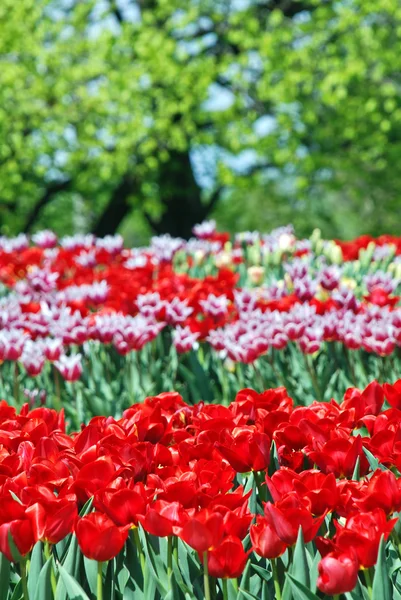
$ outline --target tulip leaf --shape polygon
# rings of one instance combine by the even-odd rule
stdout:
[[[97,561],[88,558],[84,556],[83,558],[85,574],[89,585],[90,590],[96,597],[97,587]]]
[[[36,589],[34,596],[29,593],[31,598],[35,600],[53,600],[53,595],[51,583],[51,576],[53,564],[53,557],[49,557],[49,558],[42,568],[37,579],[35,577]],[[29,580],[32,576],[30,571],[29,575],[28,584],[29,586]]]
[[[72,534],[72,538],[65,557],[63,561],[63,569],[73,578],[78,576],[79,568],[81,557],[76,536]],[[62,579],[59,579],[57,586],[56,593],[56,600],[66,600],[67,592]]]
[[[384,471],[388,470],[385,466],[381,464],[378,460],[367,448],[363,447],[363,450],[366,456],[372,471],[376,471],[378,469]]]
[[[8,536],[7,534],[8,539],[8,543],[11,555],[13,558],[15,562],[19,562],[23,560],[23,558],[18,549],[14,541],[10,530],[8,530]]]
[[[386,564],[385,547],[385,542],[383,534],[380,541],[380,542],[374,576],[372,590],[372,600],[392,600],[392,587]]]
[[[397,588],[394,585],[393,587],[393,600],[401,600],[401,595]]]
[[[43,557],[43,546],[42,542],[37,542],[34,547],[32,551],[30,564],[29,568],[28,583],[27,582],[29,597],[34,598],[37,591],[39,581],[39,577],[42,570],[44,564]]]
[[[260,600],[260,597],[257,597],[252,594],[244,589],[243,588],[239,588],[239,594],[240,594],[247,600]],[[238,596],[239,599],[242,596]]]
[[[360,456],[358,456],[356,461],[352,477],[353,482],[354,481],[359,481],[360,477]]]
[[[261,599],[262,600],[270,600],[269,588],[266,582],[263,582],[262,588]]]
[[[143,531],[142,527],[138,529],[141,539],[147,561],[146,564],[158,588],[161,595],[165,597],[168,587],[167,574],[163,563],[159,556],[154,551],[148,540],[147,534]]]
[[[8,596],[10,579],[10,575],[11,565],[10,563],[4,554],[0,553],[0,600],[6,600]]]
[[[23,581],[19,580],[10,599],[11,600],[19,600],[23,597],[22,590],[22,582]]]
[[[264,581],[268,582],[272,579],[272,575],[271,572],[264,568],[258,565],[254,564],[250,565],[259,575]]]
[[[89,598],[81,586],[68,572],[60,563],[57,563],[57,567],[60,574],[60,579],[63,583],[66,589],[69,600],[90,600]]]
[[[248,561],[245,568],[241,578],[241,583],[240,581],[241,588],[237,597],[237,600],[242,600],[243,592],[244,589],[249,589],[250,585],[250,577],[251,563],[252,562]]]
[[[300,583],[304,584],[308,589],[310,586],[310,580],[309,569],[304,539],[303,532],[301,527],[299,527],[296,545],[295,545],[292,569],[291,568],[291,573],[296,580]]]
[[[319,600],[318,596],[315,594],[307,587],[292,576],[291,574],[287,573],[287,578],[289,581],[295,600]]]
[[[178,560],[179,570],[185,582],[189,589],[196,587],[197,583],[202,574],[202,571],[199,563],[194,558],[192,553],[188,552],[188,549],[180,539],[177,539],[178,547]],[[173,560],[173,569],[176,568],[176,562],[177,561]]]

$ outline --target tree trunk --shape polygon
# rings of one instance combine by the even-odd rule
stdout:
[[[134,191],[134,180],[129,176],[125,176],[113,192],[107,205],[104,211],[99,218],[92,231],[97,236],[102,237],[106,235],[111,235],[115,233],[125,217],[130,211],[131,207],[128,201],[129,197]]]
[[[160,234],[168,233],[175,236],[188,239],[192,234],[192,227],[206,218],[208,213],[208,206],[202,203],[201,190],[195,179],[188,151],[182,152],[175,151],[170,154],[170,160],[162,165],[158,174],[159,195],[164,211],[159,221],[153,224],[155,231]]]

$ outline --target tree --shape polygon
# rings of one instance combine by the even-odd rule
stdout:
[[[0,7],[0,221],[2,232],[31,231],[48,225],[63,234],[77,228],[76,215],[79,209],[82,227],[103,235],[118,230],[139,214],[152,232],[189,236],[193,224],[216,213],[226,225],[236,229],[239,219],[251,228],[289,218],[303,231],[322,223],[327,235],[352,235],[359,231],[396,230],[390,214],[397,208],[401,187],[397,164],[401,153],[401,75],[397,69],[397,50],[401,35],[401,9],[397,0],[247,0],[125,0],[100,2],[95,0],[4,0]],[[338,216],[343,209],[346,221]]]

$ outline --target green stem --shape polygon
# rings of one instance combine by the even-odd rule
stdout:
[[[178,566],[179,561],[178,550],[178,539],[179,538],[175,537],[173,539],[173,556]]]
[[[228,600],[228,592],[227,579],[225,578],[223,579],[222,580],[222,586],[223,596],[223,600]]]
[[[16,407],[18,407],[19,403],[19,388],[18,375],[19,377],[18,363],[16,360],[14,363],[14,369],[13,388],[14,396]]]
[[[25,559],[20,562],[21,575],[21,581],[23,593],[23,599],[25,600],[29,600],[29,596],[27,582],[26,561],[26,559]]]
[[[97,569],[97,600],[103,600],[103,576],[102,572],[103,564],[102,562],[98,562]]]
[[[54,400],[56,410],[61,410],[62,406],[61,401],[60,380],[59,374],[58,371],[54,365],[53,366],[53,372],[55,388],[55,402]]]
[[[135,528],[132,531],[134,540],[137,550],[138,555],[140,560],[141,568],[144,576],[145,572],[145,557],[141,544],[139,536],[138,530],[139,529]]]
[[[271,559],[272,571],[275,593],[276,600],[281,600],[282,596],[281,595],[281,591],[278,573],[277,567],[275,559]]]
[[[272,354],[267,353],[267,358],[274,375],[276,378],[278,384],[286,388],[287,386],[286,382],[282,374],[278,371],[277,370],[274,363],[274,355]],[[273,349],[272,352],[273,354]]]
[[[167,571],[169,580],[172,574],[172,568],[173,548],[173,537],[169,535],[168,540],[167,563]]]
[[[267,488],[265,484],[265,477],[266,473],[262,471],[253,471],[253,474],[257,488],[258,492],[258,494],[261,506],[262,506],[262,502],[266,501],[267,499]]]
[[[369,569],[368,570],[367,568],[363,570],[365,580],[368,592],[369,597],[371,598],[372,596],[372,581]]]
[[[208,553],[206,550],[203,554],[204,572],[204,584],[205,600],[211,600],[210,587],[208,568]]]
[[[52,563],[51,569],[51,573],[50,577],[52,590],[54,597],[56,597],[56,593],[57,583],[56,577],[53,564]],[[44,554],[47,561],[52,555],[52,551],[50,543],[46,542],[44,546]]]
[[[309,356],[306,354],[302,353],[303,355],[306,368],[310,376],[313,388],[316,395],[316,399],[320,402],[323,400],[318,381],[316,376],[316,372],[314,366],[309,361]]]

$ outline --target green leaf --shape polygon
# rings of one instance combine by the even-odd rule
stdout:
[[[303,533],[301,526],[299,528],[296,545],[295,545],[293,561],[291,573],[295,580],[309,588],[310,586],[310,580],[309,569]]]
[[[15,562],[19,562],[24,559],[23,558],[18,549],[12,537],[11,532],[9,529],[8,534],[8,542],[10,550],[11,556]]]
[[[260,600],[260,599],[249,592],[242,588],[239,588],[239,593],[238,597],[239,599],[242,595],[245,599],[250,600]]]
[[[352,477],[352,480],[357,481],[359,481],[360,477],[360,457],[358,456],[356,461]]]
[[[10,599],[11,600],[20,600],[22,597],[22,582],[23,581],[19,580]]]
[[[251,561],[248,561],[245,568],[241,578],[240,585],[240,589],[237,598],[237,600],[242,600],[242,596],[244,596],[244,590],[249,589],[250,585],[251,565]]]
[[[314,593],[302,583],[295,579],[291,574],[287,573],[286,577],[289,581],[290,585],[292,589],[295,600],[319,600],[318,596]]]
[[[49,557],[49,558],[41,570],[38,578],[36,581],[36,590],[34,596],[30,596],[30,598],[34,598],[34,600],[53,600],[53,593],[51,583],[51,576],[53,564],[53,557]],[[28,585],[29,583],[29,577],[28,579]]]
[[[42,570],[44,564],[43,555],[43,546],[42,542],[37,542],[34,547],[32,551],[27,582],[28,588],[29,597],[34,599],[37,588],[40,574]]]
[[[97,561],[87,558],[85,555],[83,558],[85,574],[89,585],[90,590],[96,597],[97,587]]]
[[[78,543],[75,534],[73,534],[71,540],[68,550],[62,565],[64,570],[73,578],[77,578],[79,573],[79,568],[82,556],[78,547]],[[64,584],[64,580],[60,578],[57,585],[56,592],[56,600],[65,600],[67,596],[67,591]]]
[[[268,570],[258,565],[251,563],[252,568],[256,571],[263,580],[267,582],[271,581],[272,577],[271,571]]]
[[[90,600],[89,598],[81,586],[68,572],[61,564],[62,563],[57,563],[57,567],[62,581],[66,589],[69,600]]]
[[[381,464],[378,460],[367,448],[363,447],[363,450],[366,456],[370,466],[373,471],[375,471],[378,469],[385,471],[388,470],[385,466]]]
[[[9,591],[10,577],[11,564],[5,556],[4,554],[0,553],[0,600],[6,600],[8,596]]]
[[[156,554],[148,540],[146,532],[145,533],[141,527],[138,529],[146,557],[146,565],[160,593],[164,596],[167,592],[168,586],[167,573],[164,565],[159,555]]]
[[[372,600],[392,600],[392,586],[386,563],[385,548],[385,542],[383,534],[380,541],[377,560],[375,567],[375,573],[372,588]]]

